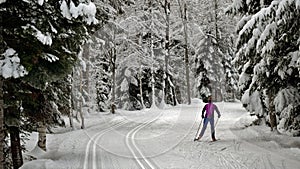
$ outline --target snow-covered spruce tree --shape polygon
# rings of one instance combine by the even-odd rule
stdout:
[[[222,85],[225,79],[224,78],[224,70],[222,62],[223,60],[223,54],[220,50],[217,44],[216,38],[211,34],[207,33],[206,37],[202,39],[199,50],[196,52],[195,65],[196,72],[195,73],[196,79],[198,83],[197,82],[197,87],[200,92],[200,96],[204,99],[209,95],[211,95],[216,99],[221,96],[222,98]]]
[[[170,6],[174,4],[174,3],[169,0],[165,0],[160,2],[161,8],[162,8],[164,12],[163,19],[161,22],[165,24],[165,29],[164,46],[164,59],[163,74],[162,93],[163,93],[161,101],[161,106],[162,108],[165,103],[175,105],[177,104],[176,100],[175,85],[172,69],[172,67],[170,67],[170,65],[173,59],[171,48],[171,42],[174,24],[176,22],[175,19],[176,14],[175,14],[177,10],[175,10]]]
[[[70,118],[75,117],[78,121],[80,118],[81,124],[81,129],[84,129],[85,127],[83,112],[83,106],[87,107],[86,106],[86,101],[89,97],[89,95],[87,91],[85,86],[87,85],[89,79],[88,78],[84,78],[84,74],[87,74],[87,65],[88,61],[84,60],[85,58],[81,57],[83,56],[83,50],[82,48],[78,55],[78,61],[76,65],[74,67],[72,74],[73,81],[72,86],[72,106],[74,111],[74,115],[72,111],[72,114],[68,117]],[[70,122],[72,122],[72,119],[70,119]]]
[[[138,83],[140,90],[138,93],[134,92],[130,92],[129,100],[140,100],[140,104],[143,105],[143,101],[147,102],[154,99],[148,97],[153,94],[152,90],[148,90],[145,83],[147,82],[151,83],[147,86],[154,84],[155,95],[159,95],[158,102],[163,103],[162,100],[165,96],[166,103],[176,104],[179,96],[178,84],[184,84],[186,80],[183,80],[183,69],[179,68],[181,71],[177,71],[177,66],[182,67],[182,57],[184,54],[184,34],[182,30],[183,26],[178,12],[179,10],[177,2],[172,3],[176,5],[170,10],[175,11],[170,13],[170,24],[169,22],[170,30],[170,35],[171,35],[167,41],[166,33],[163,31],[166,30],[166,15],[164,7],[166,1],[162,2],[155,1],[144,3],[141,1],[135,1],[135,3],[129,7],[124,7],[125,14],[120,19],[119,23],[126,33],[126,42],[130,44],[122,54],[121,58],[117,64],[121,66],[116,71],[123,75],[126,69],[130,69],[130,79],[138,78]],[[139,82],[150,74],[144,70],[148,70],[148,68],[153,68],[150,75],[153,75],[155,82],[147,81]],[[164,69],[168,69],[167,79],[165,76],[158,74],[162,71],[163,75]],[[130,91],[138,91],[136,90],[130,90],[136,86],[129,82]],[[125,76],[120,76],[124,79],[120,79],[118,86],[123,82],[124,83]],[[128,60],[133,60],[127,64],[119,64]],[[170,41],[168,46],[169,50],[165,48],[168,41]],[[141,96],[147,97],[141,100]],[[165,82],[165,93],[163,86]],[[149,29],[150,26],[152,23],[152,29]],[[149,63],[155,63],[153,66]],[[129,92],[127,90],[123,92]],[[126,105],[132,105],[131,103]],[[127,59],[126,57],[130,55]]]
[[[6,114],[5,121],[9,123],[9,128],[11,141],[12,155],[14,168],[19,168],[22,164],[22,156],[19,136],[20,112],[21,104],[23,101],[22,92],[28,92],[23,95],[32,94],[29,98],[33,104],[35,99],[40,97],[45,100],[42,102],[36,101],[35,103],[41,105],[34,105],[36,109],[32,110],[38,113],[42,111],[51,112],[48,106],[41,107],[42,104],[51,105],[43,93],[47,87],[47,84],[65,77],[67,73],[69,73],[77,59],[77,53],[80,47],[84,42],[88,34],[87,26],[98,23],[98,21],[95,17],[96,9],[93,3],[88,3],[76,1],[71,1],[67,3],[65,0],[61,1],[34,1],[30,0],[26,1],[14,1],[8,0],[0,4],[2,20],[1,18],[3,42],[5,50],[4,58],[1,58],[1,75],[8,80],[4,83],[11,84],[12,90],[6,91],[10,96],[18,96],[11,99],[4,100],[8,106],[5,110]],[[19,77],[23,75],[28,74],[16,83],[11,77],[15,78]],[[24,113],[29,111],[24,108],[22,118],[26,118],[31,117]],[[23,67],[16,67],[12,64],[19,64]]]
[[[237,31],[239,35],[237,43],[237,56],[235,61],[240,67],[241,76],[240,81],[246,82],[242,87],[248,91],[250,96],[257,91],[261,94],[258,99],[262,97],[262,103],[265,103],[266,111],[262,111],[270,125],[272,130],[278,127],[298,135],[300,134],[299,117],[299,81],[299,69],[300,57],[299,50],[300,22],[298,18],[300,14],[300,4],[298,0],[266,1],[249,1],[245,2],[240,0],[236,0],[228,10],[230,12],[234,14],[240,14],[243,16],[237,27]]]
[[[152,90],[145,90],[145,86],[149,86],[151,89],[151,79],[150,81],[152,75],[149,70],[151,70],[151,65],[152,59],[147,51],[147,46],[141,42],[142,37],[138,37],[141,35],[136,35],[137,43],[135,41],[132,37],[126,40],[119,44],[119,49],[126,49],[122,51],[122,55],[120,52],[117,62],[118,66],[116,70],[117,82],[117,98],[118,107],[125,109],[132,110],[146,108],[144,103],[152,99],[145,93],[151,93]],[[144,77],[147,76],[150,75],[148,79]],[[149,71],[144,71],[147,69]]]
[[[238,74],[237,70],[232,63],[233,60],[235,56],[234,49],[235,51],[235,40],[234,40],[236,36],[235,33],[235,27],[234,25],[238,22],[237,18],[231,17],[227,15],[224,15],[225,7],[229,7],[228,6],[231,2],[230,0],[220,1],[220,0],[214,2],[215,14],[215,31],[216,29],[215,34],[218,38],[218,47],[219,47],[222,54],[222,63],[224,70],[225,77],[224,80],[224,87],[222,91],[222,96],[224,101],[233,101],[237,98],[240,98],[240,94],[239,94],[237,85],[238,81]]]
[[[162,34],[159,28],[161,27],[159,19],[160,14],[158,9],[153,9],[153,13],[151,14],[152,7],[149,7],[148,1],[145,5],[142,1],[136,1],[135,3],[124,7],[125,14],[117,18],[114,22],[123,30],[122,34],[115,35],[121,37],[116,44],[116,51],[117,55],[116,64],[116,76],[117,81],[116,86],[117,102],[118,108],[133,109],[145,107],[143,102],[150,99],[144,98],[144,96],[149,96],[143,90],[145,81],[142,81],[144,74],[144,70],[151,67],[151,75],[155,75],[155,70],[157,66],[156,62],[157,54],[162,53],[161,40]],[[156,82],[148,81],[151,86],[155,87]],[[153,89],[149,92],[153,96],[154,94]],[[139,10],[132,10],[137,9]]]
[[[97,8],[103,14],[100,14],[105,22],[103,22],[102,26],[94,33],[91,39],[89,44],[85,45],[83,54],[83,58],[85,58],[87,70],[83,74],[84,88],[86,88],[84,94],[89,94],[85,97],[90,99],[90,103],[94,101],[97,103],[98,110],[102,112],[111,109],[111,112],[114,112],[114,99],[113,95],[114,87],[114,73],[113,65],[114,55],[110,52],[114,50],[114,48],[111,33],[115,30],[116,26],[113,26],[115,18],[119,15],[124,13],[123,5],[127,4],[131,4],[131,1],[109,0],[95,0],[94,2]],[[94,81],[89,81],[87,77],[91,77],[91,79],[96,79],[95,83]],[[96,92],[89,92],[89,90],[93,90]],[[95,88],[91,87],[95,85]]]
[[[91,43],[89,47],[91,57],[91,61],[93,64],[93,70],[92,79],[96,79],[95,89],[96,87],[96,101],[98,109],[100,112],[104,112],[108,110],[110,106],[109,105],[111,86],[111,70],[109,56],[108,52],[103,52],[101,43],[103,40],[98,37],[94,36],[92,41],[97,43]]]
[[[95,68],[97,68],[96,73],[97,83],[96,81],[97,97],[96,95],[98,107],[100,111],[105,111],[109,106],[112,113],[115,113],[115,102],[116,94],[115,96],[116,86],[116,67],[117,69],[116,61],[119,53],[117,43],[121,42],[123,38],[123,31],[115,19],[112,19],[107,23],[92,36],[94,36],[92,39],[93,43],[98,43],[89,46],[91,54],[94,59],[95,63]],[[109,101],[111,105],[107,105],[108,104]]]
[[[53,111],[54,118],[50,116],[50,122],[47,122],[47,129],[51,132],[52,132],[50,127],[53,127],[58,125],[63,126],[65,126],[65,122],[59,117],[64,116],[71,116],[72,114],[72,107],[73,109],[72,102],[72,77],[70,74],[65,77],[64,78],[57,81],[51,83],[49,87],[48,86],[45,93],[49,96],[47,96],[47,100],[49,100],[52,108],[53,108],[52,113]]]
[[[234,57],[233,48],[230,48],[230,46],[226,52],[225,50],[223,64],[225,76],[225,86],[224,84],[225,90],[223,96],[224,101],[236,101],[234,100],[240,98],[240,95],[238,91],[238,73],[234,66],[231,63]]]
[[[4,105],[3,88],[3,78],[1,74],[0,77],[0,160],[1,164],[0,168],[2,168],[3,169],[5,165],[5,140],[4,117]],[[3,42],[2,31],[3,29],[1,24],[0,29],[0,53],[4,53],[4,44],[1,42]],[[1,19],[3,18],[0,18],[0,22],[2,22]]]
[[[93,63],[93,69],[95,73],[92,75],[96,80],[96,99],[99,111],[103,112],[111,109],[111,112],[114,112],[115,107],[116,75],[116,71],[115,73],[117,67],[116,62],[119,52],[116,45],[117,41],[122,41],[122,36],[125,36],[122,32],[122,28],[118,24],[116,19],[112,19],[107,23],[93,35],[92,39],[92,43],[88,46],[89,50]]]
[[[184,40],[184,53],[185,71],[186,83],[187,89],[186,87],[187,96],[187,100],[188,104],[191,104],[191,98],[190,81],[190,68],[189,57],[188,32],[188,26],[187,28],[188,20],[188,12],[187,3],[184,1],[178,0],[180,14],[182,21],[183,28]]]
[[[199,72],[195,74],[196,71],[200,69],[201,65],[203,66],[203,63],[198,62],[198,58],[199,56],[196,52],[204,48],[202,46],[203,40],[207,36],[207,32],[210,32],[211,36],[213,36],[215,40],[215,48],[218,48],[219,52],[219,57],[222,61],[221,62],[220,67],[223,67],[223,72],[227,72],[228,76],[224,76],[223,87],[222,91],[217,89],[220,101],[223,96],[226,96],[227,93],[225,89],[230,93],[231,86],[235,86],[233,76],[230,76],[230,72],[235,72],[232,67],[230,63],[232,59],[232,53],[229,52],[233,50],[232,45],[231,35],[234,33],[231,24],[235,22],[230,18],[223,16],[223,9],[226,5],[227,1],[221,3],[218,1],[186,1],[188,10],[188,25],[187,23],[189,39],[188,37],[189,45],[189,52],[192,57],[191,61],[193,73],[193,78],[191,82],[193,87],[193,91],[194,97],[200,97],[199,85],[201,85],[200,80],[196,78],[199,77]],[[209,79],[206,77],[204,77],[203,85],[207,85]],[[205,90],[201,91],[208,94],[211,94],[207,87],[205,92]],[[178,37],[178,31],[173,31],[176,32],[174,36]],[[198,63],[194,63],[196,59]]]

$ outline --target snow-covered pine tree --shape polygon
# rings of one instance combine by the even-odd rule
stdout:
[[[224,101],[235,101],[235,99],[240,97],[238,90],[238,73],[234,66],[231,63],[234,58],[234,52],[232,46],[228,46],[228,47],[224,54],[223,67],[224,67],[225,79],[224,83],[225,89],[223,96]],[[232,43],[231,43],[232,45],[234,44]]]
[[[235,35],[235,24],[236,24],[238,20],[236,18],[225,15],[224,16],[224,12],[225,8],[232,2],[230,0],[218,1],[220,0],[215,0],[213,4],[214,8],[215,18],[215,34],[218,38],[217,42],[219,47],[222,54],[222,64],[224,69],[224,73],[225,77],[223,82],[224,86],[222,90],[222,96],[224,101],[234,101],[235,99],[240,97],[239,94],[237,86],[238,80],[238,74],[236,69],[232,63],[233,60],[235,56],[234,52],[235,48],[234,45],[235,41],[234,40],[236,36]]]
[[[72,81],[72,107],[75,113],[71,112],[69,118],[73,118],[74,116],[79,122],[79,117],[81,121],[81,129],[85,128],[84,119],[83,113],[88,113],[83,111],[87,111],[87,109],[83,109],[83,107],[87,107],[86,101],[89,97],[89,95],[87,91],[86,92],[86,87],[88,79],[83,76],[88,74],[87,69],[87,63],[89,63],[90,62],[83,57],[83,52],[84,48],[82,48],[79,53],[78,56],[78,61],[73,70],[72,75],[73,80]],[[72,122],[72,119],[70,119],[70,122]]]
[[[188,32],[188,26],[187,28],[188,20],[188,12],[187,3],[184,1],[178,0],[179,10],[182,21],[184,38],[184,54],[185,70],[186,84],[187,100],[188,104],[191,104],[191,98],[190,81],[190,68],[189,57]]]
[[[115,112],[116,104],[116,77],[117,61],[119,52],[117,44],[122,43],[123,39],[124,32],[116,19],[111,19],[109,23],[107,23],[100,29],[95,33],[92,40],[94,44],[89,46],[90,53],[92,54],[93,59],[96,63],[95,62],[96,73],[97,83],[96,81],[97,97],[96,95],[98,107],[100,111],[105,111],[109,106],[113,114]],[[110,105],[106,105],[109,104],[108,102],[109,99]]]
[[[65,77],[72,69],[73,65],[77,59],[77,53],[85,40],[92,25],[99,23],[95,16],[96,12],[96,8],[94,4],[90,2],[76,1],[66,2],[65,0],[59,1],[35,1],[31,0],[23,1],[20,0],[16,1],[7,0],[0,4],[2,33],[5,52],[4,58],[1,58],[1,76],[8,78],[7,80],[14,88],[18,89],[18,83],[15,83],[10,77],[18,78],[25,75],[21,80],[21,88],[32,93],[32,99],[37,95],[42,98],[47,98],[44,96],[40,96],[50,83]],[[20,127],[17,125],[11,125],[11,140],[16,140],[11,147],[15,150],[12,155],[14,168],[19,168],[22,164],[22,156],[19,135]],[[18,114],[17,106],[21,107],[22,97],[14,97],[17,104],[8,104],[16,113],[9,113],[9,115]],[[11,95],[18,96],[22,94],[21,90],[13,90],[7,92]],[[15,120],[18,125],[19,117],[13,118],[7,117],[6,119]],[[45,109],[35,110],[36,112],[45,111]],[[49,105],[47,100],[41,104],[46,103]],[[23,113],[25,119],[27,115]],[[4,100],[8,102],[12,100]],[[15,63],[17,67],[13,66]],[[8,92],[15,91],[15,93]]]
[[[224,6],[226,6],[227,1],[221,3],[218,1],[186,1],[189,11],[188,19],[189,17],[188,27],[189,33],[192,37],[189,40],[189,47],[191,51],[192,58],[192,70],[196,71],[197,67],[200,68],[203,63],[198,62],[198,54],[195,52],[199,51],[203,42],[202,40],[206,37],[208,31],[214,38],[216,43],[214,44],[219,51],[219,57],[222,61],[220,63],[220,71],[223,66],[223,72],[228,71],[226,72],[234,71],[230,63],[232,59],[232,53],[229,52],[233,50],[232,45],[231,35],[233,34],[233,30],[231,25],[235,21],[223,15],[222,16]],[[230,87],[235,85],[227,82],[235,82],[235,80],[224,75],[226,74],[225,73],[220,73],[229,78],[224,78],[223,84],[224,88],[221,92],[219,89],[219,99],[217,97],[216,99],[221,100],[221,99],[226,93],[225,89],[232,88]],[[193,92],[194,96],[199,97],[200,92],[198,87],[201,85],[200,80],[196,78],[194,78],[192,82],[193,84]],[[206,86],[208,83],[208,78],[204,77],[205,80],[203,82]],[[206,90],[201,91],[205,92],[210,95],[212,91]],[[199,72],[195,74],[194,71],[194,77],[198,76]],[[195,63],[196,57],[198,63]]]
[[[128,109],[134,109],[144,107],[142,103],[146,100],[152,100],[154,99],[143,98],[150,95],[145,94],[143,90],[146,82],[150,83],[154,86],[157,82],[152,83],[151,81],[141,81],[146,75],[144,73],[147,68],[153,68],[151,72],[155,77],[155,74],[157,67],[156,61],[158,54],[162,54],[161,40],[162,34],[161,30],[160,16],[159,10],[155,7],[148,7],[150,2],[144,3],[141,1],[137,1],[129,7],[124,7],[126,13],[116,21],[125,32],[123,35],[123,41],[119,40],[117,51],[118,55],[117,60],[117,80],[118,78],[117,87],[117,93],[122,101],[118,101],[118,106]],[[158,94],[152,92],[153,88],[147,93]],[[150,10],[153,8],[152,16]],[[155,38],[151,44],[152,37]],[[152,23],[151,29],[148,29]],[[153,51],[151,46],[153,43]]]
[[[4,124],[4,108],[3,91],[3,80],[1,76],[0,77],[0,152],[1,150],[0,155],[0,159],[1,165],[0,163],[1,167],[0,168],[4,168],[5,158],[5,153],[4,155],[5,150],[4,150],[5,145],[5,141]],[[1,54],[3,51],[1,52],[0,50]]]
[[[200,43],[200,45],[199,49],[196,53],[195,64],[196,74],[195,74],[197,83],[197,87],[200,91],[200,95],[204,100],[207,96],[211,95],[217,100],[222,99],[222,89],[224,81],[224,70],[222,62],[223,60],[223,54],[217,45],[217,42],[215,36],[214,36],[209,32],[208,32],[205,38],[204,37]]]
[[[3,89],[3,78],[1,74],[0,77],[0,162],[1,164],[0,168],[3,169],[4,169],[5,159],[5,144],[4,121],[4,106]],[[4,46],[3,42],[2,31],[0,34],[0,53],[4,53]],[[1,24],[0,29],[0,31],[4,30],[3,29]],[[2,22],[2,18],[0,18],[0,22]]]
[[[299,50],[300,22],[298,18],[300,14],[300,3],[296,0],[285,0],[279,1],[275,0],[263,1],[252,0],[248,1],[235,0],[233,4],[228,8],[228,12],[235,14],[241,14],[242,18],[237,27],[238,36],[237,47],[237,56],[235,61],[240,67],[240,80],[243,91],[250,91],[243,94],[249,93],[252,96],[257,90],[260,94],[257,99],[262,99],[262,107],[266,106],[267,109],[263,112],[272,129],[277,129],[278,123],[280,128],[291,131],[296,135],[300,134],[299,117],[299,113],[296,112],[299,110],[299,66],[300,59]],[[262,112],[255,112],[258,115]],[[279,122],[275,121],[279,118]],[[243,96],[246,98],[250,96]]]
[[[109,104],[110,96],[109,96],[111,89],[111,78],[110,61],[106,58],[109,58],[108,53],[102,52],[102,43],[104,43],[104,41],[99,37],[94,35],[93,40],[94,43],[90,43],[89,49],[91,57],[91,62],[93,63],[92,74],[92,79],[96,79],[96,85],[95,83],[96,89],[96,101],[98,108],[99,111],[102,112],[109,110]]]
[[[169,88],[168,86],[167,88],[168,78],[169,73],[168,73],[170,49],[169,47],[170,45],[170,14],[171,10],[170,6],[170,2],[169,0],[165,0],[162,4],[161,2],[162,7],[164,10],[166,23],[165,44],[165,57],[164,61],[165,61],[163,69],[163,76],[162,93],[161,107],[164,107],[165,103],[169,102],[167,101]]]

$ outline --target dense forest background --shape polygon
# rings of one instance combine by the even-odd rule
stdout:
[[[136,110],[153,107],[162,108],[179,104],[191,104],[191,98],[199,98],[205,100],[211,94],[215,101],[232,101],[241,100],[244,107],[253,115],[259,117],[255,124],[267,124],[275,131],[282,129],[296,136],[300,136],[300,81],[299,77],[300,73],[300,0],[226,0],[222,1],[218,0],[111,0],[37,0],[0,0],[1,23],[0,98],[1,150],[1,160],[5,166],[17,168],[22,165],[22,139],[26,139],[26,132],[39,131],[39,146],[46,151],[46,132],[51,132],[51,127],[59,125],[64,126],[66,122],[62,117],[68,117],[71,127],[74,119],[80,121],[84,130],[84,114],[97,111],[116,113],[117,109]]]

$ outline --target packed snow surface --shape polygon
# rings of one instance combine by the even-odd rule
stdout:
[[[201,118],[200,114],[204,104],[200,100],[194,99],[191,105],[179,105],[175,107],[166,106],[164,110],[156,108],[137,111],[126,111],[120,110],[114,115],[100,113],[86,114],[86,128],[82,130],[77,123],[77,129],[73,131],[70,127],[54,129],[55,134],[47,134],[47,152],[44,152],[35,146],[37,139],[37,133],[32,133],[30,139],[26,144],[29,151],[26,154],[26,160],[30,157],[38,159],[30,161],[28,159],[21,169],[30,169],[34,168],[45,169],[86,169],[90,168],[121,169],[159,168],[164,169],[191,169],[206,168],[213,169],[217,168],[236,169],[292,169],[300,167],[300,138],[271,132],[268,127],[260,126],[249,126],[255,117],[251,117],[242,107],[240,102],[227,103],[221,102],[216,104],[221,112],[221,116],[216,125],[216,136],[219,140],[215,142],[211,142],[209,125],[203,138],[199,141],[193,141],[197,131]]]

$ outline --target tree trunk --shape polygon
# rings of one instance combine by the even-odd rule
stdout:
[[[87,93],[86,100],[86,102],[90,102],[91,98],[90,97],[90,60],[89,49],[90,45],[89,42],[86,46],[85,51],[85,58],[87,63],[86,64],[86,69],[84,73],[85,76],[84,77],[85,85],[84,85],[86,93]],[[90,107],[88,107],[88,113],[90,113]]]
[[[153,47],[154,49],[153,41],[152,37],[153,38],[152,33],[151,32],[151,56],[152,60],[151,75],[151,79],[152,95],[152,103],[151,107],[156,107],[155,100],[155,87],[154,72],[154,64],[153,66],[154,58],[154,54]]]
[[[0,156],[0,160],[1,164],[0,165],[0,169],[4,169],[5,158],[4,151],[4,143],[5,139],[4,126],[4,107],[3,90],[3,80],[4,80],[0,74],[0,151],[1,149]],[[0,51],[1,55],[3,53],[5,48],[4,46],[3,39],[2,33],[3,29],[1,24],[0,29]],[[2,22],[2,17],[0,17],[0,21]]]
[[[73,121],[72,112],[72,111],[71,109],[69,116],[69,122],[70,126],[74,131],[75,129]]]
[[[73,92],[74,84],[73,80],[75,79],[73,77],[74,67],[71,75],[71,81],[70,85],[71,83],[71,90],[70,88],[71,96],[70,100],[71,100],[69,107],[70,105],[69,109],[70,107],[69,116],[68,114],[70,126],[72,129],[73,130],[75,130],[75,127],[73,121],[73,107],[75,111],[76,110],[75,108],[76,102],[74,98],[75,98]]]
[[[143,97],[143,93],[142,84],[143,86],[142,81],[142,70],[143,72],[142,67],[142,65],[140,57],[139,58],[139,66],[140,64],[139,69],[139,81],[140,85],[139,89],[141,102],[142,109],[145,109],[144,99]],[[139,38],[139,45],[142,45],[142,35],[140,35]]]
[[[81,121],[81,129],[84,129],[85,127],[83,112],[82,113],[83,101],[84,97],[83,96],[83,82],[82,84],[83,78],[83,71],[81,68],[80,73],[80,102],[79,100],[80,107],[79,109]]]
[[[269,99],[269,113],[270,123],[271,131],[277,131],[277,123],[275,110],[274,101],[274,95],[272,91],[269,91],[268,95]]]
[[[165,48],[166,52],[165,53],[165,57],[164,59],[165,63],[164,67],[163,84],[163,90],[162,103],[160,104],[168,103],[168,93],[169,95],[168,86],[168,65],[170,53],[169,45],[170,43],[170,2],[169,0],[165,0],[164,8],[166,19],[166,34],[165,39],[166,37]]]
[[[220,38],[219,40],[218,29],[218,4],[217,0],[214,0],[214,17],[215,31],[215,35],[216,45],[219,50],[220,44],[219,46],[219,42]],[[225,79],[222,81],[221,82],[222,78],[221,76],[220,83],[217,83],[213,86],[215,86],[215,97],[214,97],[216,101],[223,101],[223,93],[227,93],[222,91],[223,86],[226,86],[221,84],[223,84]],[[224,65],[224,63],[223,65],[224,73],[226,72]],[[222,62],[222,64],[224,60],[224,57]],[[221,57],[223,56],[218,56]]]
[[[3,106],[4,108],[3,92],[3,79],[4,78],[0,77],[0,150],[1,148],[0,157],[1,164],[0,165],[0,169],[4,169],[4,164],[5,160],[4,155],[4,143],[5,139],[4,128],[4,111]]]
[[[173,102],[173,106],[176,106],[177,104],[176,93],[175,86],[173,86],[172,89],[172,94]]]
[[[22,152],[20,140],[20,135],[19,128],[15,126],[11,126],[10,129],[10,133],[11,147],[11,151],[13,164],[13,168],[16,169],[20,168],[23,164]]]
[[[38,147],[45,151],[46,151],[46,126],[41,122],[39,123],[38,124],[38,129],[37,127],[38,135]]]
[[[151,55],[152,60],[151,73],[151,79],[152,95],[152,103],[151,107],[154,108],[156,107],[155,100],[155,87],[154,72],[154,50],[153,52],[154,46],[153,38],[153,34],[151,31],[150,36],[150,41],[151,41],[150,43],[151,47],[150,45]],[[152,31],[153,27],[153,23],[152,8],[153,8],[152,5],[152,1],[150,1],[150,9],[151,21],[150,28]]]
[[[218,15],[217,11],[218,7],[217,0],[214,0],[214,6],[215,20],[215,35],[217,43],[217,46],[219,41],[217,40],[219,40],[218,33],[218,24],[217,23],[218,19]]]
[[[189,72],[189,64],[188,47],[188,43],[187,26],[187,7],[185,1],[184,3],[184,8],[183,12],[184,12],[183,16],[184,32],[185,48],[185,64],[186,74],[187,90],[187,94],[188,104],[191,104],[190,86],[190,82],[189,79],[190,81]]]
[[[139,88],[140,92],[140,96],[142,109],[145,109],[144,99],[143,101],[144,98],[143,97],[142,80],[142,69],[140,64],[139,73],[139,79],[140,87]]]
[[[116,52],[115,45],[111,51],[111,55],[112,71],[112,96],[111,111],[112,114],[115,114],[116,105],[115,104],[115,92],[116,88],[115,90],[116,86]]]

